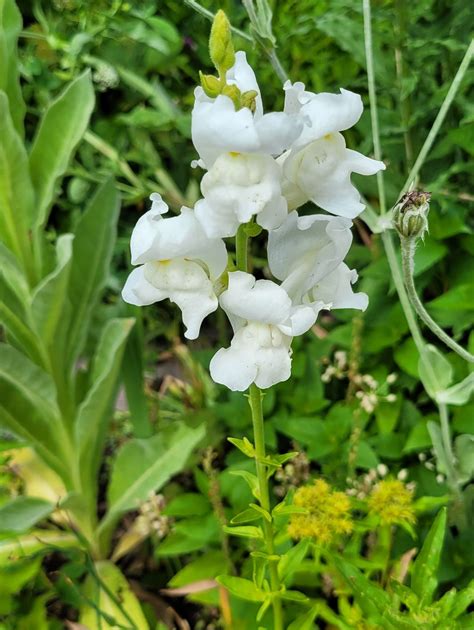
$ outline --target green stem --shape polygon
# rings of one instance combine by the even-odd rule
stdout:
[[[374,152],[374,156],[376,160],[381,160],[382,153],[381,148],[379,128],[376,91],[374,70],[371,22],[371,11],[370,0],[363,0],[364,30],[364,35],[367,70],[371,120],[373,136]],[[387,209],[383,171],[379,171],[376,175],[379,197],[380,210],[381,214],[385,214]]]
[[[246,224],[240,225],[236,235],[235,245],[236,255],[236,266],[238,270],[247,272],[248,268],[248,235],[246,229]]]
[[[263,413],[262,404],[262,394],[259,388],[255,384],[251,384],[249,391],[249,399],[252,415],[256,465],[259,493],[259,500],[262,508],[271,514],[267,468],[263,461],[266,455],[265,446]],[[281,600],[277,594],[280,590],[280,583],[276,563],[271,560],[269,564],[270,580],[270,584],[272,591],[275,595],[273,599],[274,625],[274,630],[283,630],[283,614]],[[274,555],[274,536],[273,523],[263,519],[263,531],[266,549],[269,556]]]
[[[410,122],[411,114],[410,95],[403,95],[403,82],[405,74],[405,65],[403,55],[405,45],[408,19],[407,14],[406,0],[396,0],[395,5],[395,13],[396,17],[395,26],[395,30],[398,41],[395,50],[395,65],[398,82],[398,86],[401,94],[400,101],[400,109],[403,128],[406,162],[408,167],[412,166],[413,158],[413,146],[410,131]]]
[[[400,193],[399,198],[403,196],[412,186],[416,179],[422,166],[423,165],[444,120],[448,110],[458,90],[472,58],[474,54],[474,39],[472,39],[469,46],[440,108],[430,131]],[[369,0],[364,0],[364,3],[369,2]]]
[[[448,410],[447,405],[443,403],[439,403],[438,406],[440,418],[441,436],[447,467],[447,476],[448,484],[455,492],[459,492],[459,484],[455,464],[456,459],[453,451],[450,431]]]
[[[417,294],[414,279],[414,265],[415,239],[401,237],[403,276],[409,299],[413,307],[420,318],[431,331],[445,344],[465,360],[471,363],[474,363],[474,356],[463,348],[446,333],[431,317],[425,309]]]

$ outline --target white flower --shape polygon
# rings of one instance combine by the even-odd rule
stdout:
[[[245,52],[237,51],[235,58],[235,64],[226,74],[227,83],[236,85],[242,93],[251,90],[256,90],[255,113],[246,107],[236,110],[233,102],[228,96],[220,95],[215,99],[207,96],[201,86],[195,89],[195,103],[192,114],[192,137],[194,145],[201,159],[199,164],[209,169],[221,154],[230,152],[249,153],[263,153],[271,155],[279,155],[290,146],[301,131],[302,124],[298,117],[282,112],[269,113],[264,115],[259,88],[252,69],[247,62]]]
[[[257,223],[269,231],[279,226],[287,216],[287,203],[281,192],[281,169],[271,156],[260,154],[224,153],[218,158],[210,169],[204,176],[201,183],[201,190],[204,198],[196,203],[195,213],[209,237],[229,237],[235,235],[240,224],[247,223],[255,214]]]
[[[191,209],[183,207],[179,216],[163,219],[161,215],[169,210],[158,194],[154,193],[150,198],[153,200],[152,208],[139,219],[133,231],[131,241],[132,264],[141,264],[129,275],[121,295],[126,302],[139,306],[151,304],[168,298],[177,304],[182,311],[183,321],[187,329],[184,335],[189,339],[197,339],[202,321],[206,316],[217,309],[218,301],[212,284],[223,272],[227,263],[227,256],[224,242],[220,239],[209,239]]]
[[[285,91],[285,112],[289,115],[295,117],[299,116],[304,122],[303,130],[290,149],[278,159],[283,168],[284,177],[283,190],[291,210],[310,200],[325,210],[334,214],[350,218],[358,216],[365,207],[356,188],[351,183],[351,172],[366,175],[372,175],[386,168],[382,162],[368,158],[357,152],[346,148],[345,140],[340,132],[353,126],[360,118],[363,108],[360,96],[342,88],[339,95],[326,93],[315,94],[304,90],[304,84],[287,82],[284,87]]]
[[[291,298],[294,308],[303,305],[312,307],[316,316],[322,308],[354,308],[365,310],[368,300],[366,295],[362,293],[353,294],[351,286],[357,279],[357,273],[342,262],[352,244],[351,221],[344,218],[325,215],[315,215],[300,217],[295,211],[290,213],[282,226],[269,234],[268,253],[269,266],[273,275],[282,282],[282,286]]]
[[[291,339],[296,334],[301,334],[310,328],[315,319],[312,309],[308,307],[294,308],[285,290],[269,280],[257,280],[250,274],[243,272],[234,272],[229,274],[229,287],[219,296],[220,303],[230,319],[235,334],[229,348],[219,350],[212,359],[210,365],[210,373],[214,381],[225,385],[233,391],[244,391],[253,383],[262,388],[267,388],[274,384],[287,380],[291,372]]]

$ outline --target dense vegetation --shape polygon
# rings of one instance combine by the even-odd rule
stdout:
[[[58,0],[38,2],[0,0],[0,629],[87,628],[272,628],[273,618],[266,587],[266,562],[279,562],[286,628],[473,628],[474,406],[470,365],[421,324],[428,347],[424,360],[435,367],[435,382],[426,373],[397,293],[376,214],[381,206],[376,177],[354,178],[373,212],[356,219],[349,265],[360,270],[359,288],[370,296],[365,313],[341,310],[326,312],[307,335],[294,339],[292,379],[269,389],[263,400],[267,451],[294,455],[270,462],[272,505],[280,504],[274,519],[277,558],[265,559],[256,535],[258,508],[251,516],[253,463],[243,438],[253,439],[248,399],[211,382],[207,367],[217,344],[229,345],[230,329],[220,313],[206,319],[199,341],[183,343],[179,311],[167,302],[140,309],[124,304],[119,294],[130,269],[129,233],[157,190],[173,211],[198,201],[201,172],[190,165],[196,154],[191,142],[190,119],[199,72],[213,72],[208,50],[210,22],[203,13],[224,9],[236,30],[234,41],[257,71],[265,103],[282,100],[281,81],[269,60],[276,52],[286,74],[316,92],[347,88],[362,95],[367,109],[356,127],[345,134],[348,146],[372,155],[373,141],[368,95],[362,3],[351,0],[274,0],[266,34],[250,24],[245,2],[190,2],[147,0],[143,2]],[[373,52],[387,207],[394,206],[470,43],[473,11],[463,0],[385,0],[372,5]],[[473,68],[468,68],[418,177],[417,188],[431,192],[428,232],[415,251],[415,284],[429,315],[463,347],[474,353],[473,198],[469,185],[474,169]],[[262,235],[252,239],[251,259],[256,276],[266,277]],[[448,449],[439,412],[449,416],[451,454]],[[466,382],[460,394],[452,385]]]

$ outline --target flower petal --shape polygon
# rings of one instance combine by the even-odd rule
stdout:
[[[303,127],[303,123],[300,117],[291,116],[284,112],[272,112],[266,114],[256,121],[256,129],[260,142],[260,152],[276,156],[279,155],[292,146],[295,141],[301,134]]]
[[[210,362],[210,373],[214,381],[225,385],[233,391],[245,391],[254,381],[260,388],[267,388],[279,382],[287,380],[291,373],[291,360],[290,351],[291,337],[285,336],[274,326],[258,323],[251,323],[236,332],[229,348],[219,350]]]
[[[183,322],[187,328],[185,335],[188,339],[194,339],[198,337],[202,321],[209,314],[217,309],[218,301],[211,283],[207,275],[200,265],[192,261],[181,259],[167,261],[148,263],[144,266],[144,276],[149,283],[172,301],[176,303],[182,312]]]
[[[255,128],[254,117],[249,108],[243,108],[236,112],[233,102],[229,97],[222,95],[213,100],[209,99],[204,93],[202,88],[196,88],[195,93],[196,99],[192,114],[192,138],[196,150],[208,169],[222,153],[231,152],[257,152],[260,147],[260,139]]]
[[[234,66],[227,71],[226,76],[226,83],[236,85],[242,93],[249,91],[257,91],[257,96],[255,101],[256,107],[256,112],[257,118],[263,114],[263,108],[260,89],[259,87],[253,70],[247,61],[246,54],[244,51],[237,51],[235,54],[235,61]]]
[[[270,269],[273,275],[283,282],[282,288],[286,290],[292,299],[298,302],[309,288],[332,271],[341,263],[348,251],[352,242],[351,222],[344,218],[325,215],[314,215],[299,217],[296,211],[292,211],[282,226],[270,233],[268,243],[268,257]]]
[[[130,304],[138,306],[144,306],[166,299],[167,293],[155,287],[145,278],[144,271],[144,267],[143,265],[133,270],[128,277],[122,291],[122,297],[124,301]]]
[[[358,275],[355,270],[350,270],[346,263],[341,263],[334,271],[320,281],[312,288],[310,293],[314,298],[331,304],[331,309],[346,308],[353,308],[365,311],[368,305],[368,296],[363,292],[354,293],[351,286],[357,281]]]
[[[279,324],[284,322],[289,318],[291,307],[291,301],[285,290],[270,280],[256,280],[254,276],[244,272],[239,271],[229,273],[229,288],[220,295],[220,304],[227,314],[239,318],[243,321],[263,322],[267,324]]]
[[[255,214],[259,224],[268,229],[273,229],[282,223],[287,213],[286,201],[282,195],[280,186],[281,170],[278,164],[268,155],[241,153],[235,154],[223,153],[216,161],[202,179],[201,188],[205,201],[196,203],[196,216],[209,236],[229,237],[234,236],[240,224],[247,223]]]

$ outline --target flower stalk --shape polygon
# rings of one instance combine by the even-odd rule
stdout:
[[[254,438],[256,469],[257,474],[259,499],[261,507],[271,515],[271,511],[267,467],[263,462],[266,456],[264,432],[264,425],[262,403],[262,392],[255,384],[251,384],[249,391],[249,402],[251,409]],[[283,630],[283,614],[281,600],[278,594],[280,587],[280,582],[276,563],[270,560],[269,564],[270,582],[270,586],[274,596],[272,601],[274,617],[274,630]],[[274,536],[273,523],[263,518],[263,532],[266,550],[269,556],[274,556]]]
[[[474,356],[466,350],[450,337],[432,318],[426,310],[417,293],[414,278],[414,256],[416,244],[416,239],[401,236],[402,265],[404,282],[410,302],[419,317],[425,324],[441,341],[465,360],[470,363],[474,363]]]

